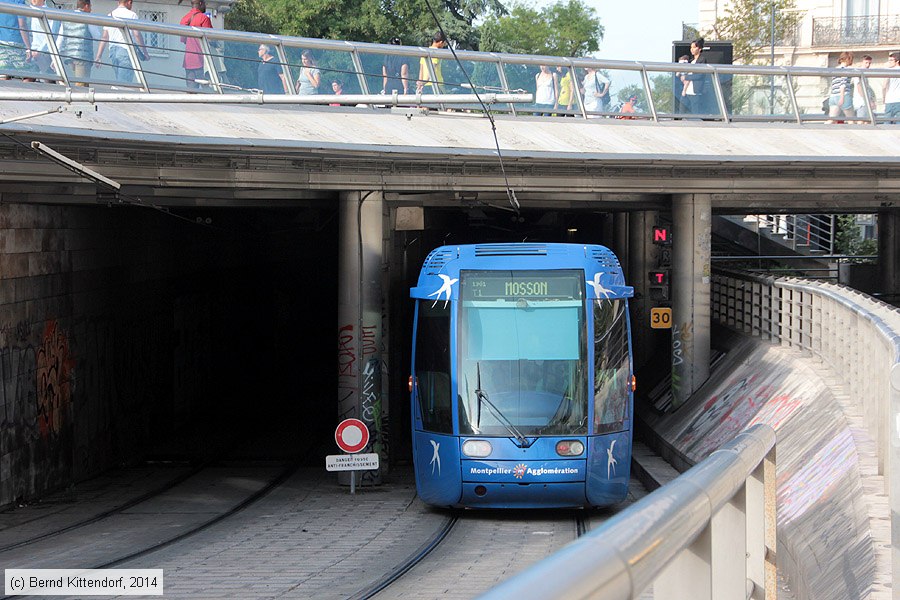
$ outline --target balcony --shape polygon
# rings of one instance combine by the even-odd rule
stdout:
[[[864,16],[858,17],[813,18],[813,36],[812,47],[886,46],[895,46],[900,45],[900,16]]]

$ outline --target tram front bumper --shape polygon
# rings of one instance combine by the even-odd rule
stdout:
[[[498,508],[578,507],[587,505],[585,487],[586,460],[525,461],[502,461],[462,460],[462,505],[471,507]]]

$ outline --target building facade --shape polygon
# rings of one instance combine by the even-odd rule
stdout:
[[[873,57],[873,67],[885,66],[889,51],[900,50],[900,0],[796,0],[796,10],[801,16],[799,26],[780,40],[776,40],[775,51],[775,62],[780,65],[818,67],[837,67],[837,58],[842,51],[852,51],[857,58],[867,53]],[[699,0],[699,29],[703,32],[711,31],[716,20],[724,15],[730,0]],[[767,63],[770,56],[770,48],[759,54],[762,61]]]

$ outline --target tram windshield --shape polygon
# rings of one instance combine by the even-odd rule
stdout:
[[[588,404],[586,343],[584,321],[584,274],[575,270],[550,271],[464,271],[460,273],[459,354],[458,401],[460,434],[511,436],[566,435],[587,433]]]

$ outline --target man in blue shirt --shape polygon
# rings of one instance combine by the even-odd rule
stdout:
[[[0,13],[0,71],[15,70],[24,70],[26,59],[26,51],[30,49],[30,42],[25,17],[18,16],[10,14]],[[0,0],[11,4],[26,5],[25,0]],[[0,73],[0,78],[7,79],[8,75]]]

